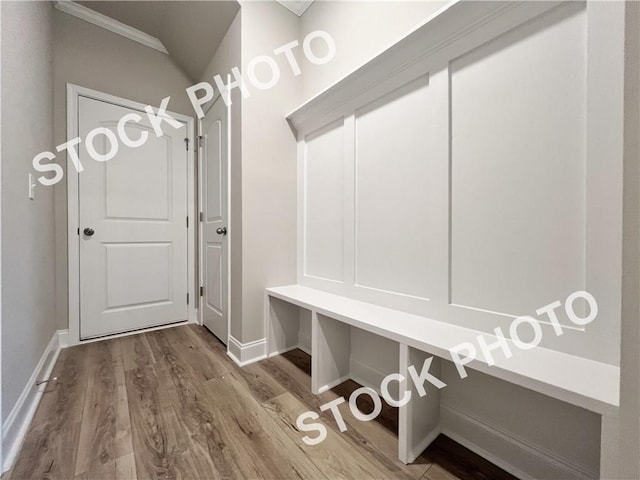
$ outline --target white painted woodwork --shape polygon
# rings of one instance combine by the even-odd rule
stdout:
[[[434,356],[451,360],[449,349],[464,342],[470,342],[477,346],[477,337],[481,332],[452,324],[336,295],[299,285],[266,288],[267,303],[271,312],[266,319],[270,329],[269,343],[281,348],[295,348],[298,339],[299,317],[290,311],[293,305],[334,320],[373,333]],[[477,359],[466,365],[470,368],[600,414],[614,414],[619,404],[619,367],[540,347],[529,350],[520,350],[513,342],[508,341],[514,357],[508,358],[498,354],[494,355],[495,365],[490,366],[480,352]],[[496,337],[489,334],[483,334],[488,344],[494,343]],[[275,352],[277,348],[269,350]]]
[[[305,191],[305,238],[307,242],[305,249],[308,253],[304,266],[306,275],[338,282],[343,281],[344,207],[343,203],[344,177],[344,128],[341,121],[332,124],[306,139],[306,156],[304,161]]]
[[[126,128],[129,137],[136,140],[143,131],[148,133],[148,141],[135,149],[121,145],[115,157],[105,162],[99,162],[89,156],[85,141],[79,145],[79,158],[84,169],[78,176],[79,220],[80,338],[85,339],[187,320],[188,267],[187,194],[187,153],[184,140],[187,136],[186,124],[178,129],[165,126],[165,135],[157,138],[145,114],[139,124],[129,123]],[[117,136],[116,125],[122,117],[137,110],[81,96],[78,103],[79,133],[84,140],[90,131],[97,127],[107,128]],[[98,135],[94,142],[97,152],[104,155],[111,146],[104,135]],[[83,235],[83,230],[88,227],[95,229],[94,236]]]
[[[268,294],[265,294],[265,311],[267,322],[267,356],[274,356],[288,351],[297,348],[299,342],[300,322],[300,309],[296,306],[290,303],[275,299],[275,301],[269,299]]]
[[[586,104],[586,9],[565,9],[565,13],[551,12],[456,59],[450,65],[451,89],[451,304],[516,316],[531,313],[555,299],[562,299],[577,290],[585,290]]]
[[[602,415],[601,475],[615,472],[617,448],[611,444],[619,401],[622,231],[623,69],[625,7],[623,2],[450,2],[409,35],[286,117],[298,139],[298,260],[297,285],[267,289],[267,304],[284,300],[313,313],[312,354],[325,353],[311,362],[314,391],[342,372],[326,338],[318,344],[320,321],[334,333],[341,329],[327,319],[345,323],[352,340],[357,337],[356,327],[400,344],[402,370],[415,355],[449,358],[448,349],[462,342],[474,342],[481,331],[489,340],[497,326],[507,334],[512,319],[523,314],[537,317],[543,325],[543,346],[526,352],[513,347],[510,360],[498,355],[494,367],[481,358],[468,365],[472,369]],[[420,403],[400,411],[400,458],[408,462],[439,430],[434,404]],[[599,317],[585,328],[574,325],[557,309],[565,333],[558,337],[545,318],[534,311],[581,289],[593,293],[599,305]],[[280,328],[299,329],[300,324],[276,319]],[[298,331],[285,334],[295,342]]]
[[[312,393],[317,394],[322,393],[340,384],[349,378],[350,368],[350,354],[351,326],[312,311]]]
[[[431,183],[436,176],[431,169],[436,160],[445,160],[432,157],[432,151],[437,148],[437,129],[428,128],[438,118],[427,76],[423,76],[389,95],[356,111],[355,116],[355,264],[355,282],[357,286],[429,300],[434,247],[431,226],[435,224],[429,214],[433,211],[433,191]],[[393,125],[404,125],[403,129],[395,129]]]
[[[543,347],[614,365],[619,363],[621,250],[622,86],[622,37],[606,33],[623,30],[621,8],[596,2],[453,2],[438,12],[414,32],[286,117],[298,138],[298,284],[489,333],[499,326],[506,331],[515,316],[536,316],[535,311],[580,289],[593,293],[600,307],[598,319],[585,328],[573,324],[559,311],[565,334],[557,337],[547,318],[542,315]]]
[[[409,373],[409,367],[413,366],[419,375],[422,370],[425,360],[430,356],[401,343],[400,348],[400,373],[404,378],[400,386],[401,392],[411,392],[411,401],[399,407],[399,424],[398,428],[399,448],[399,459],[406,464],[412,463],[440,433],[440,390],[428,382],[424,382],[425,396],[420,396]],[[436,378],[440,379],[440,358],[433,358],[428,372]],[[402,397],[403,393],[401,393],[397,399]]]
[[[228,216],[228,110],[220,96],[206,114],[201,123],[201,171],[202,201],[201,210],[203,214],[201,225],[202,251],[202,284],[204,288],[202,303],[202,320],[204,325],[224,343],[228,343],[228,235],[216,233],[218,228],[229,229]]]

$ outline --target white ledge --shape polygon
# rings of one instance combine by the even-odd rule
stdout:
[[[554,8],[563,3],[559,1],[537,2],[466,1],[456,0],[444,6],[414,30],[381,53],[299,107],[286,117],[294,133],[300,138],[340,117],[354,107],[366,103],[366,99],[378,96],[390,85],[398,86],[398,78],[406,77],[407,82],[431,69],[446,67],[447,57],[439,54],[445,48],[450,59],[472,48]]]

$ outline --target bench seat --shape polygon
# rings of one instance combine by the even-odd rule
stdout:
[[[481,357],[464,366],[603,415],[616,415],[619,403],[619,367],[541,347],[523,351],[511,343],[513,356],[507,360],[498,350],[494,356],[495,364],[491,367]],[[360,329],[382,336],[437,357],[450,360],[449,349],[463,342],[469,342],[477,346],[477,335],[482,334],[491,343],[493,335],[444,322],[387,308],[298,285],[290,285],[266,289],[266,297],[273,297]]]

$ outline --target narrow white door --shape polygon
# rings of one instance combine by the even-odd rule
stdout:
[[[203,258],[202,267],[202,275],[204,291],[202,304],[203,324],[223,342],[227,344],[228,329],[227,320],[228,311],[227,298],[227,254],[228,242],[227,237],[228,221],[227,206],[228,130],[227,107],[220,97],[209,110],[201,122],[202,187],[201,204],[203,214],[202,231]]]
[[[144,112],[80,96],[78,107],[80,138],[85,139],[79,146],[79,158],[84,169],[79,175],[80,298],[80,338],[85,339],[187,320],[188,267],[187,262],[187,175],[186,126],[176,129],[163,122],[164,135],[157,138]],[[125,129],[128,137],[134,142],[146,132],[147,140],[142,146],[131,148],[120,143],[116,156],[106,161],[95,161],[87,151],[87,134],[97,127],[103,127],[117,134],[117,123],[124,115],[135,113],[142,117],[140,123],[127,122]],[[93,144],[98,154],[107,154],[112,147],[105,134],[95,136]]]

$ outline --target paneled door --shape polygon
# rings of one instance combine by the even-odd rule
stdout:
[[[83,142],[79,144],[79,157],[84,170],[78,175],[80,283],[80,339],[86,339],[188,320],[188,291],[187,164],[186,124],[176,129],[166,123],[162,124],[164,135],[157,138],[145,112],[82,96],[78,100],[78,132]],[[135,142],[147,135],[147,141],[135,148],[120,143],[114,157],[104,161],[95,161],[96,154],[88,155],[87,144],[106,159],[113,146],[107,133],[96,134],[90,144],[88,136],[92,130],[101,127],[114,133],[112,138],[118,139],[118,121],[129,114],[137,114],[140,122],[129,121],[124,128],[128,138]]]
[[[202,120],[201,125],[202,193],[201,197],[203,217],[202,222],[203,268],[202,275],[204,288],[202,306],[202,313],[203,324],[223,342],[227,344],[228,329],[227,280],[228,217],[227,208],[228,131],[227,108],[223,100],[219,97]]]

